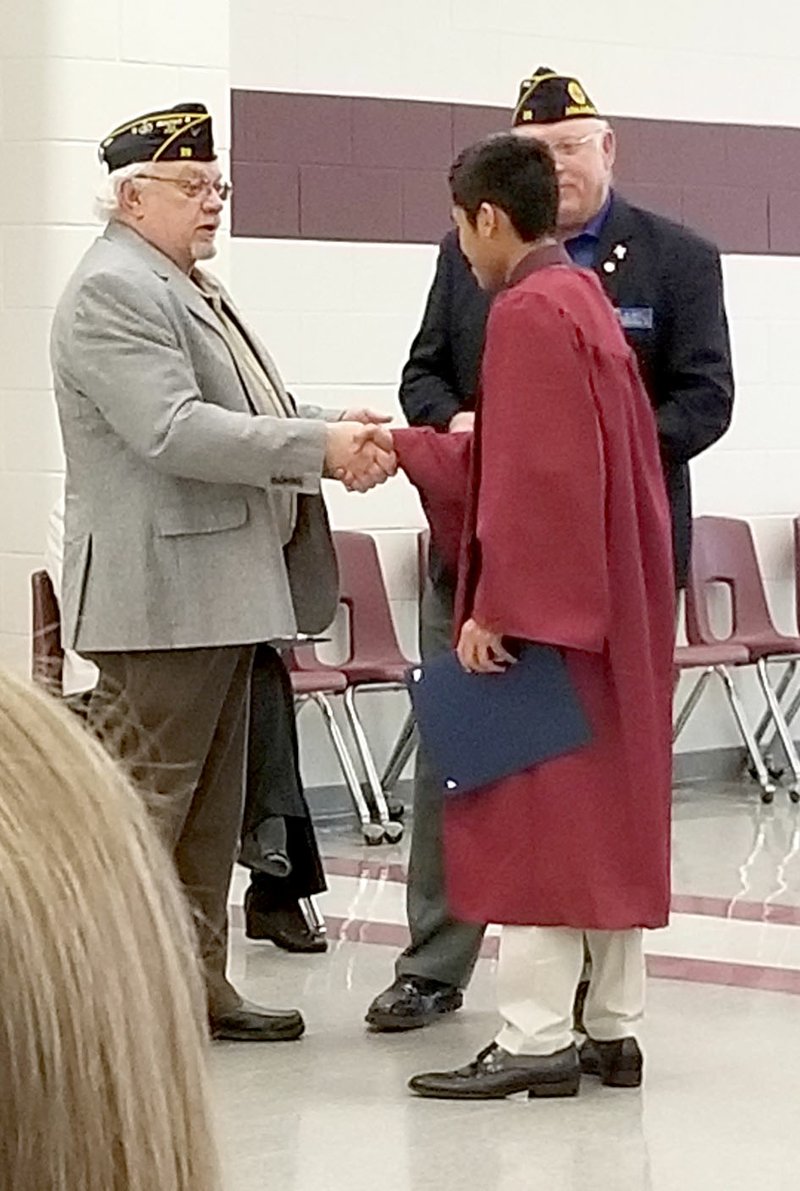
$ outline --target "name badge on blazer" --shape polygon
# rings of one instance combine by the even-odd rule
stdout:
[[[624,330],[652,330],[654,325],[654,312],[652,307],[621,307],[616,311]]]

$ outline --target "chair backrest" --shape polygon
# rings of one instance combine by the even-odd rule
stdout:
[[[338,562],[340,578],[340,601],[348,608],[350,623],[350,651],[349,660],[408,663],[398,642],[376,543],[369,534],[351,531],[336,531],[333,536]]]
[[[32,604],[32,678],[41,685],[60,688],[63,668],[63,650],[61,642],[60,612],[50,577],[44,569],[31,574]]]
[[[711,588],[715,584],[724,584],[730,591],[733,625],[729,640],[746,644],[748,640],[756,641],[770,635],[778,635],[770,613],[750,525],[744,520],[703,515],[693,521],[692,548],[686,594],[686,624],[687,638],[690,644],[711,644],[720,641],[711,624],[710,605]]]

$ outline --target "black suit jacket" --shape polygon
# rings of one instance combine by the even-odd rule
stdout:
[[[667,487],[672,509],[677,584],[685,583],[691,540],[691,498],[688,461],[718,440],[730,424],[734,389],[718,249],[693,232],[655,214],[633,206],[616,194],[598,246],[595,269],[612,303],[620,311],[626,336],[637,356],[643,379],[656,413]],[[489,298],[479,287],[458,245],[455,231],[443,239],[422,323],[402,375],[400,399],[409,424],[445,428],[456,412],[474,407]]]

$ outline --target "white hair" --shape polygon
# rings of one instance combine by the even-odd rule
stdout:
[[[118,215],[120,210],[120,194],[122,185],[127,181],[143,175],[147,170],[149,162],[138,162],[124,166],[112,171],[104,178],[95,198],[94,209],[97,216],[102,222],[106,222]]]

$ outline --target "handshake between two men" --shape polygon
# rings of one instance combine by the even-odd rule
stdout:
[[[353,409],[345,412],[339,421],[329,425],[325,461],[324,476],[339,480],[351,491],[366,492],[397,473],[398,464],[391,431],[385,425],[392,418],[367,409]],[[474,411],[460,411],[451,419],[448,428],[450,434],[470,433],[474,430],[475,416]]]
[[[323,475],[339,480],[351,491],[366,492],[395,475],[397,470],[397,459],[393,446],[392,435],[385,425],[392,418],[367,409],[347,410],[338,422],[329,424]]]

